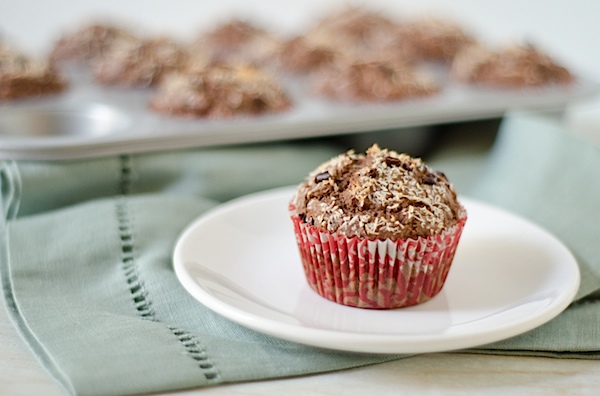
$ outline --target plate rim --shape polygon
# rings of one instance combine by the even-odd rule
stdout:
[[[336,330],[307,327],[301,327],[267,318],[261,317],[220,300],[197,283],[185,268],[185,263],[178,256],[187,237],[201,224],[242,205],[249,205],[267,199],[283,199],[284,196],[291,197],[296,186],[286,186],[248,194],[220,204],[192,220],[180,234],[173,250],[172,261],[176,277],[187,292],[199,302],[214,312],[240,325],[271,336],[316,347],[339,351],[386,354],[427,353],[442,352],[475,347],[513,337],[538,327],[556,317],[570,305],[579,289],[580,281],[580,271],[575,257],[568,247],[552,233],[527,218],[503,208],[465,196],[458,197],[463,203],[480,205],[525,222],[552,239],[570,258],[569,263],[564,265],[570,267],[574,279],[561,291],[562,299],[554,299],[542,312],[529,319],[494,327],[494,331],[482,332],[474,328],[457,334],[443,334],[408,335],[364,333],[352,333]],[[399,338],[406,340],[399,349],[389,346],[396,344]],[[340,337],[354,340],[349,347],[348,342],[340,342]],[[326,303],[337,304],[326,300]]]

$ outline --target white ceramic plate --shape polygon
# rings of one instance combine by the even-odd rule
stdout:
[[[293,192],[288,188],[251,195],[225,204],[196,220],[183,232],[174,250],[174,269],[182,285],[200,302],[214,311],[240,324],[261,332],[292,341],[325,348],[369,353],[421,353],[445,351],[473,347],[497,341],[526,332],[552,319],[567,307],[579,287],[579,271],[574,257],[562,243],[539,226],[503,210],[462,197],[469,216],[452,268],[442,291],[430,301],[413,307],[379,311],[347,307],[326,300],[311,290],[305,280],[286,206]]]

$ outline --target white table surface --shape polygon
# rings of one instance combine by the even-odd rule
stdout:
[[[600,388],[600,361],[525,357],[492,356],[451,353],[424,355],[382,364],[324,374],[294,378],[222,385],[216,387],[173,392],[172,395],[288,395],[335,395],[339,394],[352,395],[398,395],[491,395],[597,395]],[[50,376],[38,362],[13,327],[3,304],[0,308],[0,395],[25,396],[37,395],[54,396],[67,395],[66,390]]]

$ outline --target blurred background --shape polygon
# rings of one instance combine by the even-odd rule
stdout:
[[[600,13],[600,3],[593,0],[580,0],[576,2],[565,0],[489,0],[484,2],[475,0],[372,0],[368,1],[328,0],[277,1],[273,0],[221,0],[217,2],[200,2],[192,0],[154,0],[150,2],[142,0],[106,0],[100,1],[60,0],[49,2],[42,2],[34,0],[0,1],[0,33],[20,46],[31,51],[46,51],[64,30],[80,25],[82,21],[100,16],[117,17],[133,23],[140,27],[184,37],[192,35],[205,27],[234,15],[246,15],[269,24],[277,31],[290,32],[301,29],[313,21],[316,16],[334,7],[349,4],[364,4],[400,16],[428,13],[452,18],[463,24],[484,40],[505,41],[512,39],[523,39],[538,43],[577,72],[600,80],[600,57],[597,53],[600,40],[600,29],[597,24]]]
[[[600,14],[600,3],[592,0],[580,0],[576,2],[565,0],[490,0],[486,1],[468,0],[443,1],[439,0],[372,0],[368,1],[328,0],[279,1],[273,0],[221,0],[217,2],[200,2],[192,0],[106,0],[98,1],[64,0],[45,2],[34,0],[0,1],[0,34],[2,38],[34,54],[46,54],[62,34],[92,19],[109,18],[120,20],[142,30],[154,33],[165,33],[182,39],[193,38],[198,32],[237,16],[254,20],[276,32],[287,34],[299,32],[328,11],[348,4],[361,5],[399,17],[430,15],[453,19],[475,34],[481,40],[495,45],[515,41],[526,41],[535,44],[579,76],[600,82],[600,58],[598,51],[600,32],[597,19]],[[595,132],[600,124],[600,97],[591,97],[567,107],[567,118],[574,130],[591,139],[600,142],[600,133]],[[415,154],[419,154],[420,147],[415,147]]]

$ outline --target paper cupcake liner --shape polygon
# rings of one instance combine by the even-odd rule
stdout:
[[[372,309],[389,309],[409,306],[425,302],[440,292],[448,275],[467,217],[466,211],[455,226],[437,235],[404,240],[369,240],[356,237],[350,238],[323,231],[304,222],[290,207],[297,242],[306,278],[311,288],[323,297],[335,302],[349,306]]]

